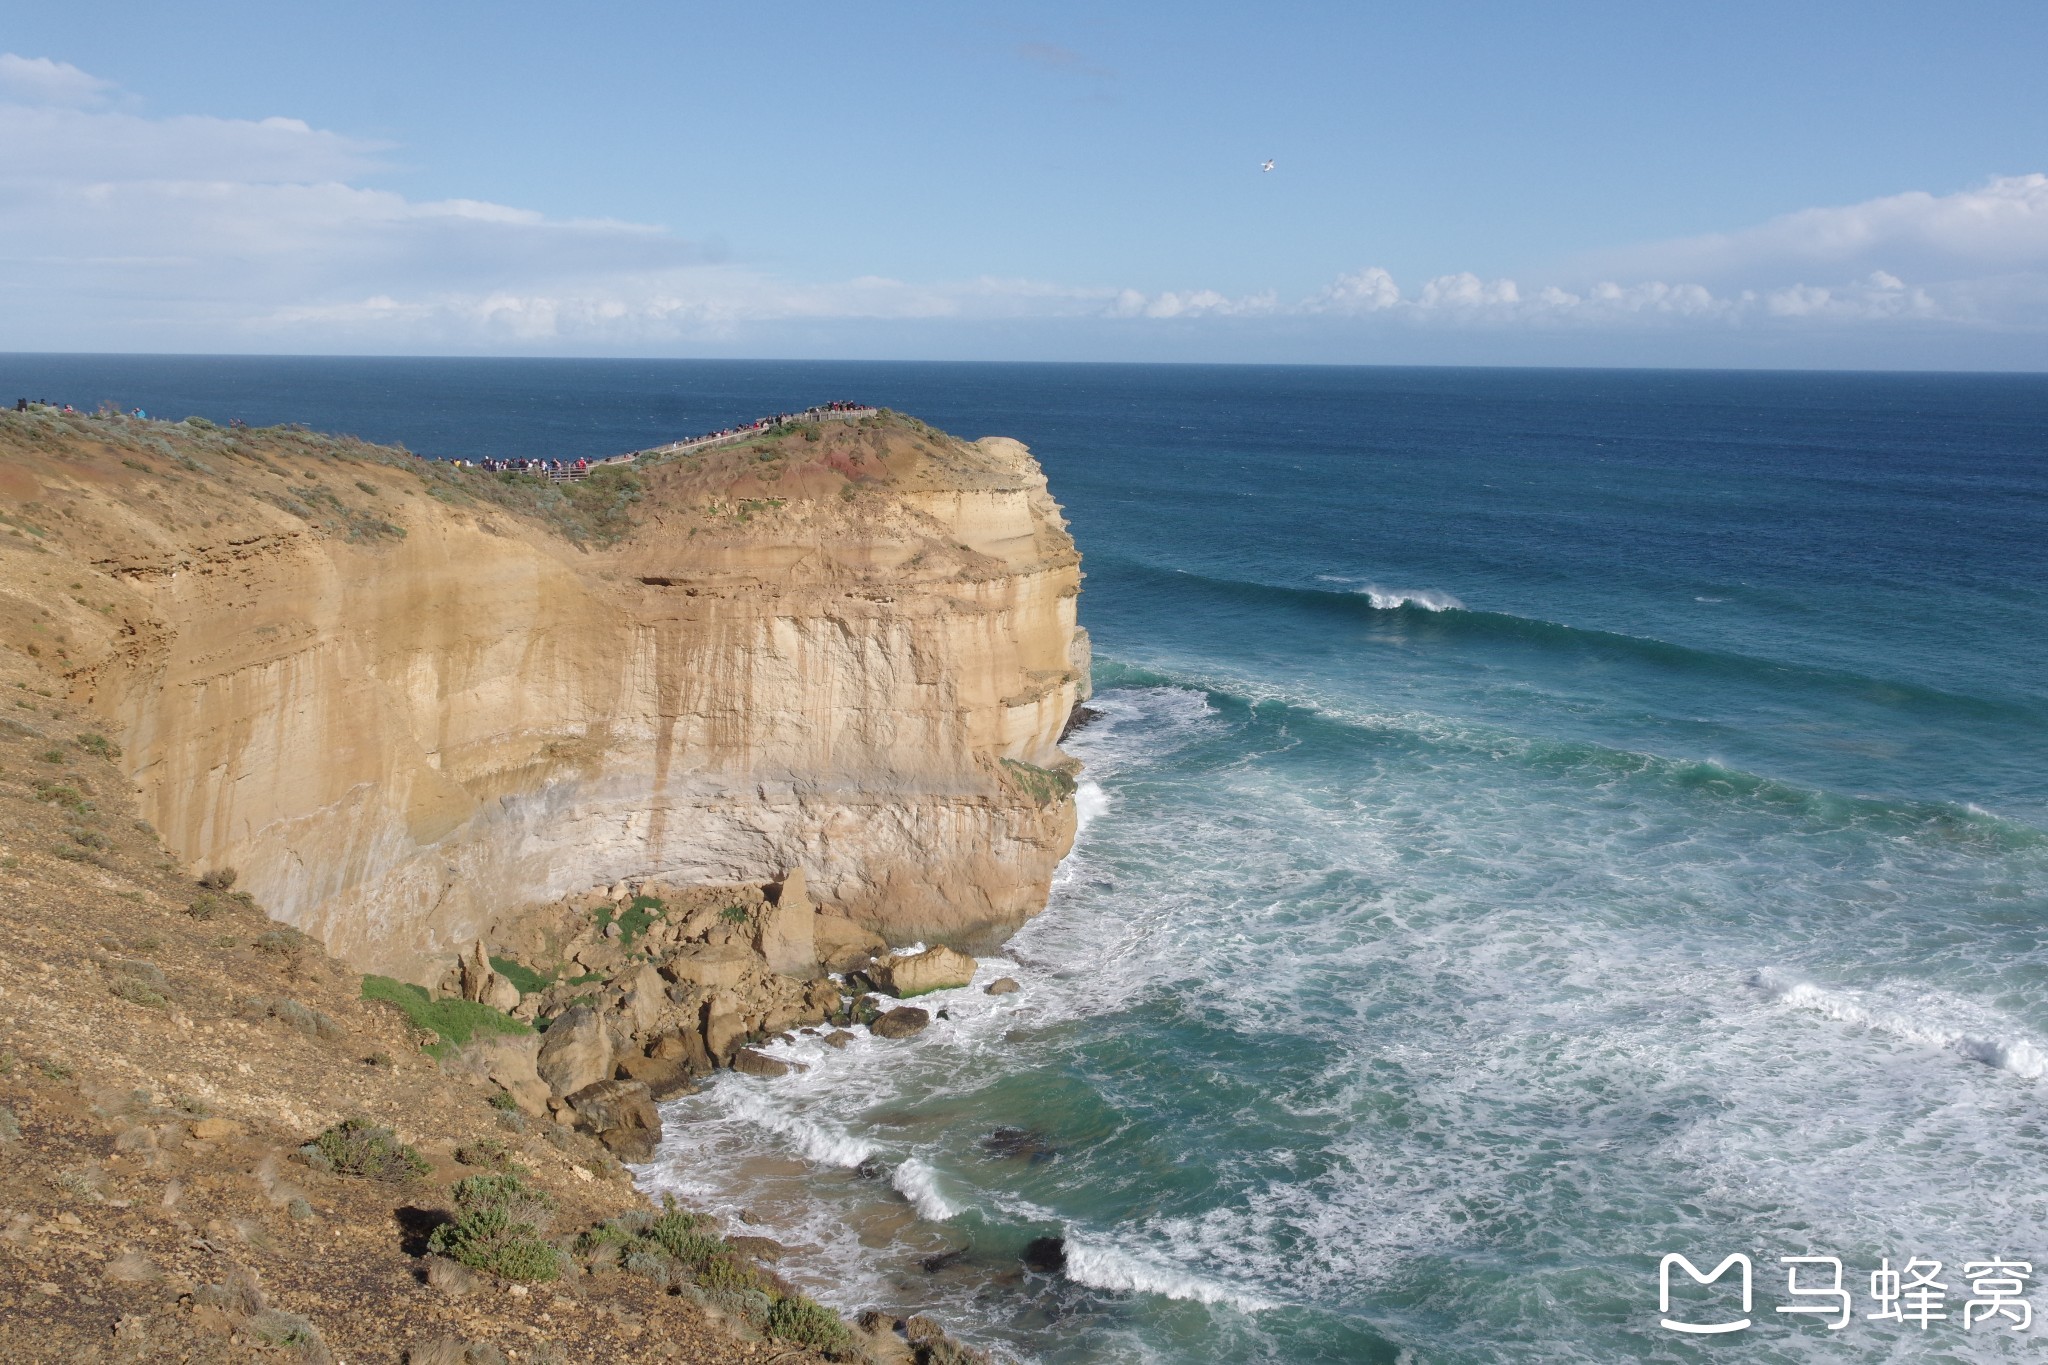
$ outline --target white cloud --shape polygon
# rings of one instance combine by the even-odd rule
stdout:
[[[1928,280],[1980,276],[1986,271],[2048,266],[2048,174],[1997,177],[1978,187],[1942,196],[1915,190],[1847,205],[1803,209],[1737,232],[1699,236],[1640,246],[1591,258],[1590,267],[1612,274],[1678,277],[1707,281],[1763,281],[1780,285],[1821,270],[1846,276],[1885,271]]]
[[[253,120],[137,114],[110,84],[64,63],[3,55],[0,66],[0,349],[654,349],[782,324],[1055,322],[1124,338],[1264,327],[1404,335],[1403,329],[1634,333],[1935,325],[2048,332],[2048,175],[2009,177],[1952,195],[1907,194],[1789,215],[1741,232],[1650,245],[1580,265],[1547,282],[1449,272],[1406,289],[1380,266],[1342,274],[1308,297],[1285,299],[1272,290],[1233,294],[1200,285],[1152,292],[990,276],[933,283],[874,276],[806,283],[733,262],[663,227],[598,218],[560,219],[515,206],[468,199],[421,201],[364,183],[384,170],[388,146],[281,117]]]
[[[104,104],[116,88],[115,83],[92,76],[75,66],[45,58],[26,58],[10,53],[0,53],[0,98],[27,104],[90,107]]]

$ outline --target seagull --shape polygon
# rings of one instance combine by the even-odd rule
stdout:
[[[1272,172],[1275,168],[1275,161],[1272,159],[1266,159],[1261,164],[1260,168],[1262,172]]]

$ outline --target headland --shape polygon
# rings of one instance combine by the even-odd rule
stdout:
[[[482,1359],[516,1341],[559,1357],[749,1359],[750,1339],[842,1358],[967,1359],[933,1324],[874,1315],[849,1328],[774,1277],[773,1249],[640,1204],[624,1165],[652,1150],[655,1102],[717,1066],[775,1073],[749,1041],[798,1028],[914,1029],[916,1009],[888,1004],[959,974],[958,954],[998,943],[1039,908],[1074,832],[1073,768],[1057,741],[1088,687],[1087,637],[1075,622],[1080,560],[1038,466],[1015,441],[962,441],[892,412],[789,421],[596,467],[574,481],[457,466],[295,428],[248,430],[37,410],[0,415],[0,793],[10,813],[0,885],[2,1255],[24,1262],[4,1316],[40,1343],[227,1359],[243,1347],[360,1359]],[[518,1256],[462,1238],[493,1218],[532,1230]]]

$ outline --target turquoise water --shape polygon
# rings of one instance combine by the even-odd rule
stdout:
[[[1102,716],[1069,743],[1086,764],[1085,827],[1045,913],[982,971],[1021,979],[1018,996],[938,996],[951,1015],[913,1042],[785,1049],[811,1069],[774,1084],[732,1077],[670,1107],[668,1139],[645,1180],[748,1217],[795,1248],[784,1269],[839,1305],[923,1309],[1035,1361],[2020,1360],[2036,1337],[1962,1322],[1968,1260],[2048,1260],[2048,381],[2017,377],[1119,367],[0,358],[30,393],[351,429],[439,454],[599,454],[826,397],[877,400],[965,434],[1011,433],[1034,445],[1083,547]],[[1715,1340],[1660,1327],[1658,1258],[1755,1258],[1753,1326]],[[1872,1270],[1939,1258],[1950,1316],[1924,1329],[1865,1318]],[[1841,1330],[1789,1314],[1781,1255],[1839,1255],[1856,1316]],[[1065,1273],[1026,1272],[1019,1253],[1041,1235],[1066,1238]],[[1733,1300],[1680,1284],[1678,1317],[1721,1319]]]

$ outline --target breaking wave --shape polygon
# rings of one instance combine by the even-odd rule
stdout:
[[[1071,1236],[1067,1237],[1065,1275],[1077,1283],[1105,1291],[1144,1293],[1207,1305],[1226,1305],[1254,1314],[1280,1305],[1244,1290],[1216,1283],[1172,1264],[1162,1264],[1114,1246]]]
[[[891,1186],[915,1207],[921,1217],[933,1222],[944,1222],[961,1211],[939,1190],[936,1170],[919,1158],[911,1157],[900,1163],[891,1174]]]
[[[1781,1003],[1851,1026],[1864,1028],[1908,1043],[1952,1052],[1966,1059],[1999,1069],[2030,1081],[2048,1074],[2048,1054],[2025,1037],[1999,1036],[1988,1020],[1947,1018],[1962,1012],[1955,1004],[1924,993],[1907,1002],[1884,1002],[1860,991],[1829,989],[1766,967],[1752,976],[1752,984]]]

